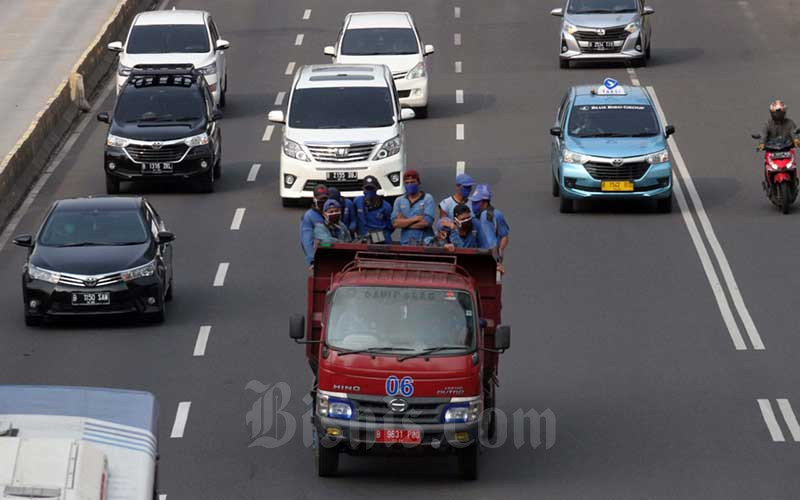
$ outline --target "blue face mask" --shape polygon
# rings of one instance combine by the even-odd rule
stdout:
[[[409,183],[411,184],[406,184],[404,185],[405,189],[405,192],[410,195],[414,195],[418,193],[419,191],[419,184],[415,183]]]
[[[481,203],[483,202],[478,201],[474,201],[471,203],[471,207],[473,214],[477,216],[480,212],[481,210]]]
[[[372,190],[366,190],[365,189],[364,194],[365,199],[369,200],[373,200],[378,197],[377,196],[377,192]]]
[[[459,194],[460,194],[462,198],[468,198],[471,193],[473,187],[469,186],[460,186],[459,189]]]

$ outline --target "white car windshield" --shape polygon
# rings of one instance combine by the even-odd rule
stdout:
[[[319,88],[297,89],[293,94],[289,112],[289,126],[294,128],[311,129],[334,129],[387,127],[394,124],[393,98],[389,89],[384,87],[343,87],[339,88]]]
[[[345,32],[342,42],[341,54],[354,56],[361,55],[406,55],[419,53],[419,46],[414,31],[409,28],[371,28],[367,29],[350,29]]]
[[[637,5],[638,0],[570,0],[567,13],[572,14],[590,14],[594,13],[601,14],[615,13],[638,12]]]
[[[141,25],[133,27],[125,50],[129,54],[189,53],[206,53],[210,51],[209,36],[205,25],[200,24],[194,25]]]

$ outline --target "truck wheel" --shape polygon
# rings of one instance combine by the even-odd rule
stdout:
[[[114,178],[109,175],[106,175],[106,190],[109,195],[115,194],[119,194],[120,190],[120,182]]]
[[[315,452],[315,460],[317,468],[318,477],[331,477],[336,475],[338,471],[339,457],[339,453],[336,447],[327,447],[321,442],[323,438],[317,437]]]
[[[463,449],[458,450],[458,461],[459,473],[464,480],[476,480],[478,477],[478,467],[479,443],[476,442]]]
[[[572,213],[574,210],[574,204],[573,200],[561,196],[560,203],[560,213]]]

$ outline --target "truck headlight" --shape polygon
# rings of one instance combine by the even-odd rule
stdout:
[[[401,146],[401,140],[399,135],[389,140],[384,143],[374,157],[373,160],[381,160],[397,154],[400,152]]]
[[[407,79],[416,79],[423,78],[427,76],[425,63],[424,61],[419,63],[408,72],[406,76]]]
[[[646,161],[651,164],[664,163],[669,161],[669,154],[667,149],[658,152],[647,156]]]
[[[120,148],[124,148],[129,144],[129,140],[121,137],[116,136],[109,134],[107,137],[107,146]]]
[[[335,393],[317,390],[317,413],[321,416],[337,419],[350,420],[353,416],[353,407],[347,398],[346,394],[342,393]]]
[[[195,147],[209,144],[209,136],[205,133],[185,138],[184,141],[185,144],[190,147]]]
[[[578,27],[568,22],[564,21],[564,23],[563,30],[570,34],[574,34],[578,31]]]
[[[287,138],[284,138],[283,143],[283,151],[288,157],[296,159],[302,161],[309,162],[310,158],[308,154],[304,151],[300,144]]]
[[[207,75],[215,75],[217,72],[217,67],[216,62],[214,62],[210,64],[199,68],[197,68],[197,70],[200,74]]]
[[[474,397],[457,397],[451,398],[451,402],[445,408],[442,418],[444,423],[468,423],[477,421],[481,417],[483,406],[481,395]]]
[[[566,149],[563,150],[562,156],[562,160],[567,163],[573,163],[584,164],[589,161],[589,157],[580,153],[576,153]]]
[[[58,284],[60,277],[60,273],[55,272],[40,268],[37,267],[29,263],[28,268],[28,274],[30,279],[48,282],[54,284]]]
[[[640,29],[640,23],[638,22],[631,22],[625,27],[625,31],[629,33],[633,33]]]
[[[118,75],[121,76],[125,77],[130,75],[131,73],[132,68],[124,65],[120,63],[118,66]]]
[[[155,274],[156,268],[155,261],[151,261],[144,265],[125,271],[121,273],[121,277],[123,281],[128,282],[140,278],[147,277],[151,276]]]

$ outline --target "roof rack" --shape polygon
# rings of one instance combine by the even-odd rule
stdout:
[[[199,74],[199,73],[192,64],[141,64],[134,66],[131,70],[131,76],[154,75],[188,75],[195,76]]]
[[[195,69],[193,65],[138,65],[132,68],[128,81],[136,87],[142,87],[158,85],[168,85],[189,87],[196,82],[196,78],[200,73]]]
[[[469,272],[457,264],[457,256],[451,255],[439,255],[426,253],[414,254],[398,254],[370,251],[360,251],[355,254],[355,259],[344,268],[342,272],[380,269],[387,270],[408,270],[445,273],[450,274],[455,273],[470,278]]]

